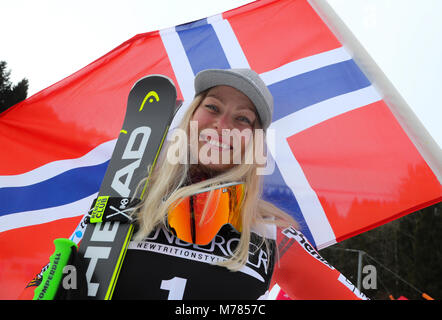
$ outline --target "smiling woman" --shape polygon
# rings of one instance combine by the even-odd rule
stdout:
[[[255,299],[265,295],[269,288],[275,259],[276,226],[297,225],[292,217],[261,198],[262,180],[259,169],[264,165],[247,159],[253,159],[253,149],[259,139],[262,145],[265,140],[265,133],[270,123],[273,110],[273,98],[260,76],[250,69],[235,69],[225,70],[211,69],[199,72],[195,79],[195,98],[184,115],[175,135],[177,139],[165,146],[165,151],[150,178],[143,203],[136,214],[138,229],[128,251],[114,295],[114,299],[134,297],[159,298],[164,292],[152,290],[146,293],[146,286],[169,291],[169,297],[192,298],[209,298],[238,297]],[[186,150],[187,157],[182,157],[179,163],[167,159],[178,150]],[[181,286],[173,288],[165,284],[178,279]],[[206,286],[208,277],[217,283],[216,288]],[[147,267],[150,271],[148,275],[143,272]],[[193,292],[184,291],[191,286]]]
[[[189,107],[176,131],[178,139],[166,147],[166,159],[160,162],[164,164],[155,170],[149,183],[150,189],[139,215],[140,227],[137,239],[144,237],[162,222],[171,205],[181,198],[197,193],[200,189],[232,182],[244,182],[246,186],[243,216],[243,223],[249,231],[252,224],[273,217],[277,217],[293,224],[293,219],[275,208],[270,212],[263,213],[255,207],[258,203],[261,186],[261,179],[258,169],[264,164],[253,160],[254,144],[265,144],[265,131],[270,123],[271,115],[273,111],[273,99],[266,86],[255,72],[249,69],[240,69],[222,70],[214,69],[200,72],[195,79],[196,97]],[[175,161],[170,161],[177,150],[186,150],[184,158],[181,154],[179,164]],[[239,261],[242,265],[247,258],[245,250]],[[263,134],[256,134],[259,130]]]
[[[209,90],[201,103],[201,106],[196,109],[191,119],[196,122],[197,126],[199,140],[198,149],[198,155],[190,155],[198,158],[200,163],[210,169],[218,172],[231,168],[243,158],[251,138],[252,130],[260,126],[254,106],[248,97],[232,87],[226,86],[218,86]]]

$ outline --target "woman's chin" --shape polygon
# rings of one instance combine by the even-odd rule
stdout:
[[[232,168],[237,165],[230,163],[232,164],[212,163],[204,164],[200,163],[199,165],[211,171],[218,172],[222,172],[228,170]]]

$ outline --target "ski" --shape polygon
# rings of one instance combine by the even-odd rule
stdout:
[[[160,75],[150,75],[137,81],[129,93],[124,121],[111,158],[97,197],[91,208],[92,212],[79,248],[79,253],[87,266],[86,275],[88,299],[106,300],[111,299],[134,227],[131,221],[130,212],[132,207],[141,199],[146,187],[147,181],[141,191],[135,194],[138,185],[144,177],[149,177],[155,164],[173,117],[179,104],[177,100],[176,88],[170,78]]]

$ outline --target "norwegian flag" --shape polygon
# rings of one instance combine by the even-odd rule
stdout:
[[[36,94],[0,115],[0,143],[2,150],[0,167],[0,298],[16,298],[27,282],[46,264],[53,249],[52,239],[63,237],[80,242],[84,228],[83,218],[97,194],[123,120],[128,92],[137,79],[149,74],[163,74],[173,79],[185,104],[175,122],[194,96],[193,79],[196,73],[206,68],[251,68],[261,75],[275,98],[274,120],[270,128],[275,133],[269,144],[272,159],[269,174],[265,176],[264,197],[294,216],[300,225],[300,230],[318,250],[441,200],[442,192],[438,178],[396,118],[382,96],[353,59],[348,47],[344,47],[307,0],[292,0],[269,1],[260,1],[205,19],[168,29],[137,35],[69,77]]]

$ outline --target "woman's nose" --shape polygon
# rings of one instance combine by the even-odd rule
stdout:
[[[226,115],[221,115],[215,120],[215,124],[214,125],[217,130],[228,129],[232,129],[231,126],[231,122],[228,116],[228,115],[224,114]]]

